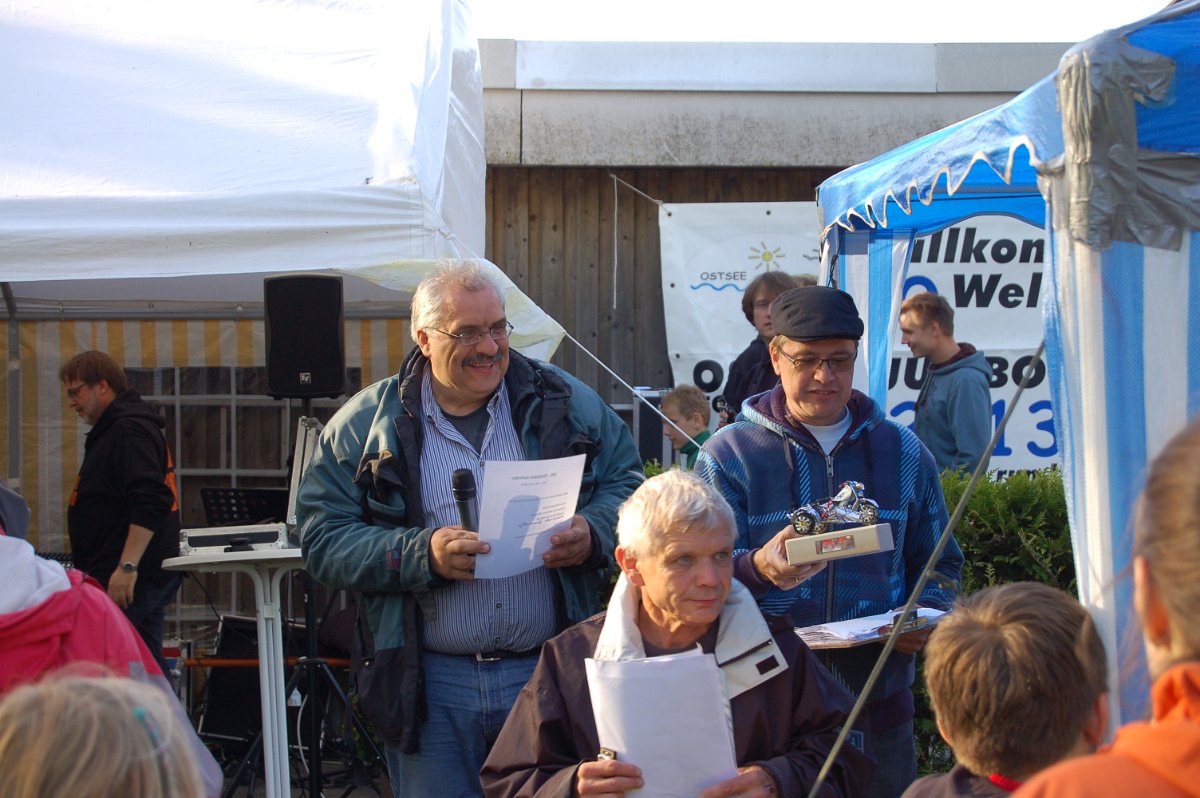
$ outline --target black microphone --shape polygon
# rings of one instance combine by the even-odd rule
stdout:
[[[476,484],[474,474],[470,469],[464,468],[453,471],[451,479],[452,494],[459,512],[462,527],[471,531],[478,531],[478,513],[476,497]]]

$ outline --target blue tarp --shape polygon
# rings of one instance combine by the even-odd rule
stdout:
[[[1007,213],[1037,226],[1044,226],[1045,202],[1037,187],[1035,165],[1063,152],[1061,126],[1055,105],[1054,75],[1049,75],[1007,103],[913,141],[875,159],[844,170],[821,184],[817,192],[826,234],[833,224],[848,230],[882,227],[914,229],[921,236],[978,214]],[[955,202],[934,201],[952,194]]]

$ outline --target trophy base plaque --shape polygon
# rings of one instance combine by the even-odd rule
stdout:
[[[800,536],[785,541],[786,556],[791,566],[889,551],[895,547],[889,523],[882,523],[868,526],[851,527],[816,535]]]

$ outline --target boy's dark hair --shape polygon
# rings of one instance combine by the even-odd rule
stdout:
[[[117,395],[127,389],[126,375],[120,366],[106,353],[94,350],[90,350],[75,355],[60,367],[59,378],[64,384],[76,378],[86,385],[94,385],[104,380]]]
[[[935,627],[925,651],[924,673],[934,710],[959,762],[978,776],[1034,773],[1064,758],[1080,738],[1098,696],[1106,692],[1107,668],[1104,646],[1087,611],[1069,594],[1041,583],[1021,582],[986,588],[959,600],[953,611]]]

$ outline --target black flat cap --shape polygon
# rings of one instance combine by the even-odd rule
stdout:
[[[858,340],[863,336],[864,326],[851,295],[841,290],[823,286],[802,286],[787,291],[776,297],[771,307],[771,319],[774,333],[799,341],[834,339]]]

